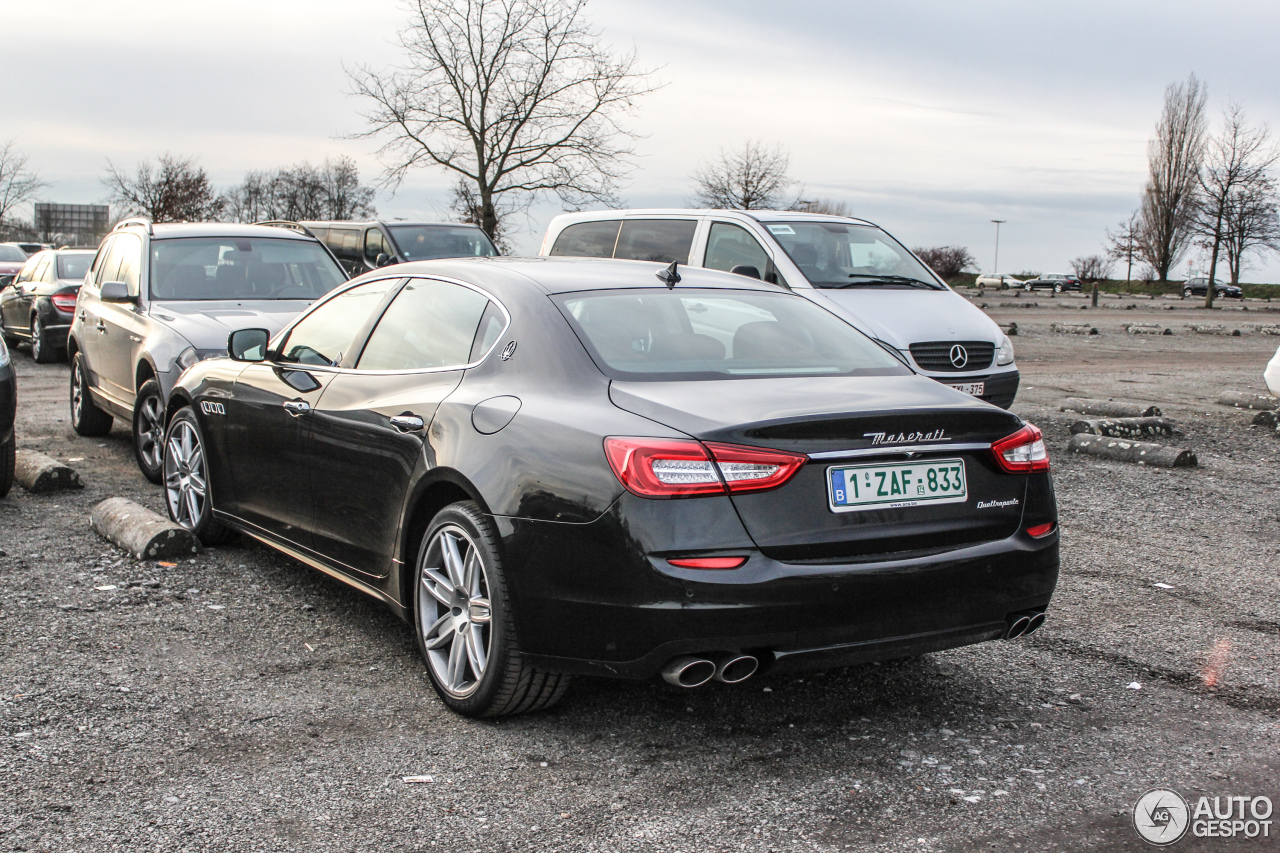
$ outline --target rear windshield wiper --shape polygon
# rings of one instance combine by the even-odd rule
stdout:
[[[855,273],[848,276],[852,281],[840,283],[832,282],[824,282],[822,286],[834,288],[845,288],[861,286],[874,286],[880,284],[898,284],[927,289],[936,290],[941,289],[935,284],[907,276],[889,275],[879,275]]]

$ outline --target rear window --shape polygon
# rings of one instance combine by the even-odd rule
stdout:
[[[906,375],[911,371],[857,330],[804,298],[789,294],[730,290],[651,290],[646,289],[563,294],[553,298],[602,372],[616,379],[656,381],[801,376]]]
[[[57,259],[57,279],[83,279],[88,271],[94,255],[87,253],[83,255],[59,255]]]
[[[21,249],[16,246],[10,245],[0,245],[0,262],[24,262],[29,258]]]

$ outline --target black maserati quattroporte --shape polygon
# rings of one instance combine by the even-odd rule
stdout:
[[[834,666],[938,650],[1025,633],[1041,624],[1059,573],[1059,536],[1049,465],[1040,431],[1010,413],[918,375],[890,352],[815,304],[776,286],[729,274],[630,261],[480,258],[409,263],[367,274],[332,293],[271,339],[265,330],[237,330],[228,342],[231,355],[194,364],[175,385],[167,413],[163,475],[171,517],[212,544],[233,530],[252,536],[385,602],[413,625],[433,684],[445,703],[463,715],[492,716],[545,708],[562,697],[572,673],[664,679],[678,685],[741,681],[760,669]]]

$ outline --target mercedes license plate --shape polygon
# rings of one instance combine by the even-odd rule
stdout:
[[[974,383],[966,383],[956,384],[948,383],[950,387],[973,396],[982,396],[985,392],[985,382],[976,382]]]
[[[967,499],[967,483],[963,459],[945,459],[926,462],[835,466],[827,470],[830,509],[835,513],[873,509],[909,507],[931,504],[962,502]]]

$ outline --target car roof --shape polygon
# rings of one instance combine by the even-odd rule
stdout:
[[[562,217],[579,221],[590,221],[594,219],[637,218],[664,216],[681,216],[688,217],[712,215],[740,216],[760,222],[771,221],[820,221],[874,225],[870,220],[853,217],[837,216],[799,211],[719,209],[709,208],[698,209],[690,208],[653,208],[651,209],[633,209],[592,211],[562,214],[556,218]]]
[[[293,239],[310,241],[316,238],[285,228],[270,226],[232,223],[152,223],[150,227],[153,239],[170,239],[188,237],[249,237]],[[140,224],[122,226],[121,231],[145,230],[148,226]]]
[[[668,268],[669,264],[645,261],[565,257],[531,258],[498,256],[418,261],[400,264],[368,274],[368,278],[385,278],[389,274],[400,276],[420,275],[453,278],[483,287],[527,287],[532,284],[549,294],[595,290],[634,289],[663,289],[667,286],[655,274]],[[699,288],[715,288],[788,293],[785,288],[731,273],[681,265],[677,269],[681,279],[674,289]]]
[[[390,227],[409,226],[443,226],[479,229],[479,226],[472,223],[461,222],[420,220],[364,220],[360,221],[338,220],[300,220],[298,224],[306,226],[338,227],[347,226],[358,228],[379,225]]]

